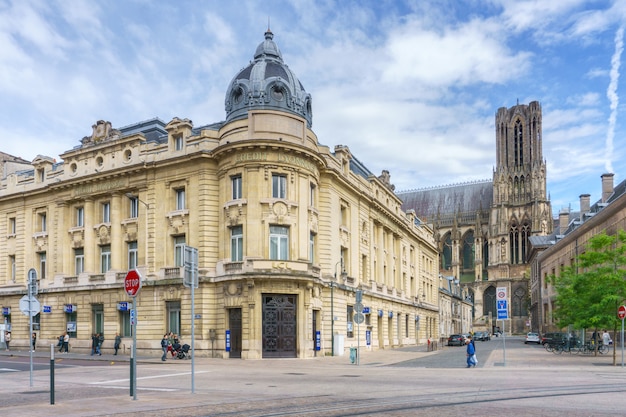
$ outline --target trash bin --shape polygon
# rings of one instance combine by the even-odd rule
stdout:
[[[350,347],[350,360],[352,364],[356,363],[357,359],[357,356],[358,352],[356,347]]]

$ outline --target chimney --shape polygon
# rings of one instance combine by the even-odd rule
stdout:
[[[613,193],[614,189],[614,185],[613,180],[614,174],[610,173],[606,173],[601,176],[602,180],[602,195],[601,202],[606,203],[608,199]]]
[[[590,212],[590,194],[581,194],[579,197],[580,205],[580,209],[581,217],[585,214]]]
[[[565,233],[568,227],[569,221],[569,210],[568,208],[564,208],[560,210],[559,217],[559,228],[558,235],[565,235]]]

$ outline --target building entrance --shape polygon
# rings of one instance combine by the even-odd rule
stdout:
[[[231,345],[229,357],[232,358],[241,358],[242,346],[242,312],[241,308],[232,308],[228,310],[229,312],[229,326],[231,334]]]
[[[263,297],[263,358],[297,358],[297,295],[290,295],[266,294]]]

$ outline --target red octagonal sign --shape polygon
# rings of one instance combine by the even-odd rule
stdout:
[[[125,278],[124,283],[125,290],[130,297],[136,297],[141,287],[141,276],[137,270],[133,269],[128,272]]]
[[[626,306],[623,305],[618,308],[618,317],[623,320],[626,316]]]

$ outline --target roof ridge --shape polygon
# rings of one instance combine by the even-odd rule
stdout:
[[[453,187],[456,186],[489,183],[493,181],[490,179],[483,179],[481,180],[476,180],[456,183],[441,185],[437,185],[429,187],[420,188],[414,189],[404,190],[396,192],[396,194],[403,194],[422,191],[433,190]]]

